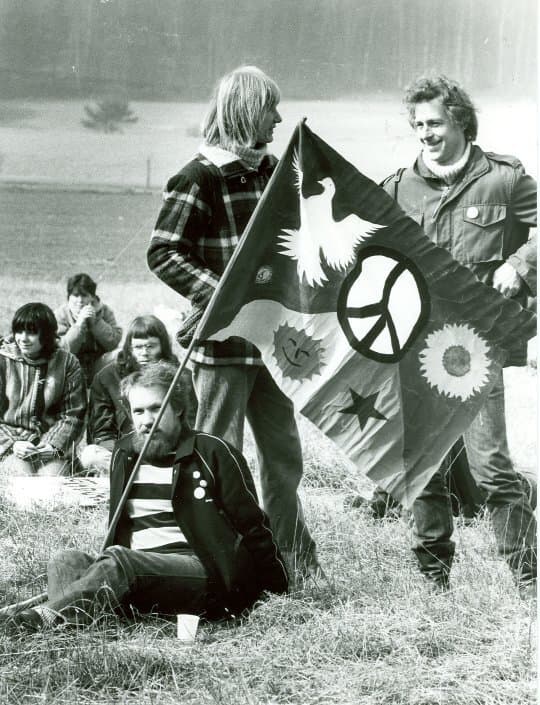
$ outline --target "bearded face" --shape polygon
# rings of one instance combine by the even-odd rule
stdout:
[[[160,387],[139,387],[135,385],[129,392],[129,400],[134,427],[133,446],[136,451],[140,453],[149,435],[150,431],[159,412],[165,393]],[[149,443],[145,456],[149,460],[159,460],[164,458],[175,450],[182,427],[181,417],[168,404]]]

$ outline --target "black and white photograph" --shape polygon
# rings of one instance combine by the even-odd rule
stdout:
[[[538,409],[536,292],[538,171],[538,4],[533,0],[0,0],[0,684],[0,705],[534,705],[537,701],[537,455]]]

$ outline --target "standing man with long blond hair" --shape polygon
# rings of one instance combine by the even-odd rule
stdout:
[[[222,77],[217,86],[202,127],[204,141],[194,159],[169,180],[148,252],[149,268],[165,283],[192,302],[196,314],[179,335],[183,344],[187,344],[227,265],[277,163],[277,159],[267,151],[275,126],[282,120],[278,110],[280,94],[277,84],[256,66],[242,66]],[[269,516],[274,534],[292,572],[301,577],[319,571],[314,543],[305,524],[297,491],[302,475],[302,452],[292,403],[279,389],[263,364],[258,349],[242,338],[231,338],[223,342],[207,342],[194,348],[192,358],[194,383],[199,402],[196,428],[224,438],[241,451],[243,445],[244,419],[248,419],[256,442],[264,506]]]

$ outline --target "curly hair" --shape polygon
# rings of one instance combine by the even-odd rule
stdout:
[[[414,129],[416,106],[419,102],[427,102],[440,97],[447,113],[452,122],[463,130],[465,138],[469,141],[473,141],[477,138],[478,122],[475,107],[466,91],[456,82],[443,75],[432,77],[423,76],[414,81],[406,90],[403,101],[407,109],[410,124]]]
[[[118,371],[121,377],[125,376],[138,369],[139,367],[131,351],[132,342],[133,338],[144,338],[155,337],[159,339],[161,347],[161,359],[177,365],[179,361],[172,351],[171,341],[165,326],[161,320],[152,314],[137,316],[130,324],[121,350],[118,355],[117,360]]]
[[[280,92],[277,84],[256,66],[241,66],[222,77],[218,83],[202,125],[202,134],[207,144],[218,146],[233,152],[238,148],[251,147],[256,144],[260,124],[266,110],[276,106],[280,99]]]
[[[56,335],[58,327],[56,318],[53,312],[47,305],[37,302],[31,302],[22,306],[16,311],[12,320],[12,331],[13,335],[26,331],[34,334],[38,334],[41,347],[41,355],[46,358],[50,358],[57,347]]]
[[[161,388],[164,397],[173,383],[178,367],[170,362],[160,360],[141,369],[133,372],[121,380],[121,393],[127,400],[131,390],[135,387],[151,388],[156,387]],[[189,410],[189,400],[188,391],[180,378],[175,382],[169,402],[175,413],[180,413]]]

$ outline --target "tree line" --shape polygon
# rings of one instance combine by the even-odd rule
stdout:
[[[536,85],[536,0],[307,0],[105,0],[0,0],[0,85],[2,97],[85,97],[120,93],[132,99],[163,100],[206,99],[211,86],[224,71],[244,62],[258,65],[276,78],[287,98],[326,98],[359,94],[369,91],[399,90],[414,77],[429,70],[440,71],[458,79],[473,90],[534,92]]]

